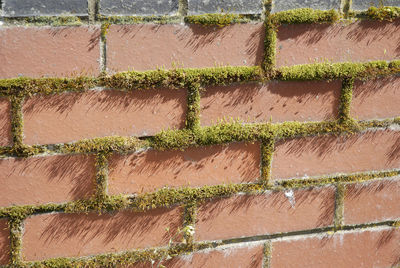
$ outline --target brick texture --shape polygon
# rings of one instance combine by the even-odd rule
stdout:
[[[371,60],[392,60],[400,57],[400,52],[398,44],[400,43],[400,36],[397,34],[400,30],[400,19],[391,22],[387,22],[363,20],[346,25],[340,23],[334,24],[315,24],[283,25],[278,28],[277,53],[277,66],[282,66],[323,62],[327,60],[331,62],[344,62],[348,61],[359,62]]]
[[[229,183],[254,182],[259,178],[260,172],[260,143],[252,144],[234,143],[227,146],[220,145],[186,149],[185,151],[157,151],[151,150],[136,154],[126,155],[114,155],[111,159],[109,164],[110,168],[109,192],[113,194],[150,192],[165,186],[172,187],[192,186],[191,187]]]
[[[338,113],[339,99],[341,84],[339,81],[329,82],[311,81],[313,82],[271,82],[263,85],[255,84],[247,84],[207,88],[203,94],[201,100],[201,123],[204,125],[211,125],[219,120],[226,118],[239,118],[247,122],[269,122],[272,118],[272,122],[293,121],[314,121],[332,119],[336,118]]]
[[[4,98],[0,98],[0,146],[4,146],[11,145],[12,141],[11,132],[11,118],[10,103],[8,99]]]
[[[182,222],[182,210],[179,208],[167,209],[159,209],[144,213],[137,213],[129,211],[123,211],[113,214],[105,214],[99,215],[94,213],[84,214],[63,214],[59,213],[45,214],[29,217],[25,222],[25,230],[23,235],[22,252],[25,260],[39,260],[56,257],[75,257],[110,252],[118,252],[136,248],[140,248],[167,245],[169,240]],[[171,235],[165,230],[169,226]]]
[[[398,249],[400,245],[400,229],[387,229],[370,230],[360,231],[362,232],[339,233],[332,236],[324,236],[304,237],[273,242],[273,246],[271,262],[271,268],[284,267],[308,267],[312,268],[331,267],[341,267],[345,268],[356,267],[394,267],[400,264],[400,253]]]
[[[262,1],[254,0],[249,0],[245,1],[241,0],[236,0],[214,1],[192,0],[188,0],[188,12],[190,15],[194,15],[208,13],[220,13],[223,11],[231,13],[250,14],[259,14],[263,12],[262,7]]]
[[[341,1],[339,0],[314,0],[310,1],[306,0],[274,0],[273,3],[272,7],[272,11],[273,13],[292,9],[303,8],[310,8],[322,10],[328,10],[333,9],[338,10],[340,7]]]
[[[178,11],[178,0],[143,0],[100,0],[100,8],[99,12],[103,15],[137,15],[141,16],[164,15],[176,15]]]
[[[358,224],[370,222],[375,222],[400,219],[400,176],[395,179],[389,179],[363,183],[361,184],[352,184],[347,186],[344,202],[344,218],[345,224]]]
[[[243,195],[214,201],[204,204],[200,207],[197,217],[195,238],[198,240],[214,240],[276,233],[281,232],[288,232],[328,226],[333,224],[334,206],[334,199],[335,193],[332,187],[318,188],[297,190],[292,193],[274,192],[253,196],[247,196]],[[293,193],[293,199],[286,197]]]
[[[8,186],[3,188],[0,197],[0,207],[3,206],[54,203],[60,203],[89,197],[93,194],[95,171],[93,156],[73,155],[60,156],[51,156],[27,158],[12,158],[0,159],[0,184]]]
[[[396,76],[392,77],[384,78],[366,81],[367,82],[356,81],[353,91],[353,97],[351,107],[351,115],[359,120],[375,119],[379,119],[395,117],[400,115],[400,101],[398,97],[400,93],[400,76]]]
[[[10,233],[7,219],[0,219],[0,265],[5,265],[9,263],[10,257],[9,252],[10,254],[10,243],[9,239]]]
[[[121,136],[143,136],[152,135],[163,129],[172,128],[183,128],[186,115],[186,90],[177,90],[152,89],[128,93],[114,90],[92,91],[81,93],[68,93],[45,97],[38,96],[28,99],[23,107],[24,117],[25,144],[46,144],[75,141],[81,139],[116,135]]]
[[[47,0],[3,0],[4,5],[3,10],[5,16],[10,17],[38,16],[68,15],[84,16],[88,16],[88,0],[59,0],[55,1]]]
[[[282,179],[296,177],[324,175],[329,174],[359,172],[377,170],[382,170],[398,168],[400,164],[400,132],[396,131],[387,130],[383,131],[370,131],[360,134],[346,135],[338,136],[328,135],[316,137],[298,138],[285,141],[280,141],[276,143],[275,150],[272,162],[272,177],[275,179]]]
[[[6,27],[0,29],[0,60],[2,63],[0,66],[0,78],[7,78],[23,76],[36,77],[49,76],[95,75],[99,74],[99,61],[100,53],[99,49],[100,35],[100,29],[96,26],[88,27]]]
[[[111,25],[107,35],[107,66],[110,71],[125,71],[129,69],[140,70],[144,70],[155,69],[163,67],[169,69],[175,67],[193,68],[208,67],[213,67],[217,65],[229,65],[233,66],[256,65],[261,63],[264,48],[263,44],[265,31],[262,23],[255,24],[237,24],[220,28],[195,25],[188,26],[174,25],[153,25],[149,24],[141,25]]]

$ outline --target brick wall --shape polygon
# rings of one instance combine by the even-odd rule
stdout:
[[[400,0],[375,1],[339,0],[210,1],[34,0],[1,0],[0,32],[0,267],[396,267],[400,262]]]

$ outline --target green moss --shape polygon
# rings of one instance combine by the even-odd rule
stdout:
[[[23,219],[18,217],[13,217],[9,219],[10,237],[10,260],[11,264],[17,267],[21,262],[21,255],[22,233],[22,229]]]
[[[340,99],[339,112],[339,116],[340,120],[345,121],[347,121],[351,119],[350,111],[351,107],[352,95],[354,83],[354,78],[344,78],[342,82],[342,87]]]
[[[293,24],[314,23],[332,23],[336,22],[340,19],[340,15],[337,11],[333,10],[325,11],[320,10],[316,10],[309,8],[301,8],[285,11],[279,12],[271,15],[271,20],[275,25],[284,24]]]
[[[34,16],[36,17],[6,18],[7,17],[2,18],[5,23],[8,24],[13,25],[36,26],[51,26],[55,27],[62,26],[80,26],[84,23],[87,23],[87,20],[74,16]]]
[[[219,14],[207,14],[188,16],[185,17],[184,20],[186,23],[195,24],[199,24],[207,26],[217,26],[222,27],[235,23],[242,23],[251,21],[250,17],[248,16],[236,14],[228,13],[223,13]]]
[[[200,93],[201,87],[200,83],[196,82],[193,82],[188,85],[187,109],[186,128],[193,131],[197,131],[200,127]]]
[[[275,143],[275,139],[273,138],[268,138],[270,139],[263,140],[261,146],[261,181],[266,184],[268,184],[271,178],[271,167],[272,159]]]
[[[11,105],[11,130],[13,142],[13,147],[16,148],[23,147],[23,123],[22,106],[25,98],[16,96],[12,96],[10,97]]]
[[[264,24],[266,29],[266,33],[264,41],[265,52],[264,53],[264,59],[262,65],[264,71],[266,71],[269,76],[273,76],[274,74],[274,68],[276,64],[276,50],[277,32],[277,28],[276,26],[272,21],[271,17],[268,15],[265,20]]]
[[[192,202],[185,205],[184,222],[183,226],[184,226],[183,230],[184,242],[188,244],[188,245],[192,245],[194,240],[194,235],[196,218],[197,208],[197,204],[196,202]]]
[[[384,21],[382,20],[391,21],[400,18],[400,7],[388,6],[384,6],[382,7],[371,7],[365,12],[361,13],[362,16],[365,16],[370,19]]]
[[[107,195],[108,175],[108,158],[110,154],[111,153],[105,152],[100,152],[102,153],[97,153],[96,158],[96,179],[94,183],[96,189],[95,196],[94,198],[97,199],[98,203],[101,203],[102,201],[107,199]]]

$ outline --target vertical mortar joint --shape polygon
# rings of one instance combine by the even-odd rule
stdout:
[[[346,185],[343,183],[337,183],[336,186],[335,206],[334,225],[334,229],[336,230],[340,230],[344,224],[344,198],[346,189]]]
[[[272,247],[272,242],[270,241],[266,241],[268,242],[264,243],[263,261],[263,268],[269,268],[271,267],[271,263]]]

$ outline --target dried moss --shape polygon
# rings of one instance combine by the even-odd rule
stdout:
[[[9,18],[5,17],[1,19],[7,24],[12,25],[36,26],[51,26],[55,27],[64,26],[81,26],[88,21],[86,18],[73,16],[35,16],[33,17],[19,17]]]
[[[271,15],[271,20],[275,25],[284,24],[294,24],[315,23],[332,23],[336,22],[340,19],[340,15],[337,11],[333,10],[326,11],[320,10],[316,10],[309,8],[301,8],[285,11],[279,12]]]

